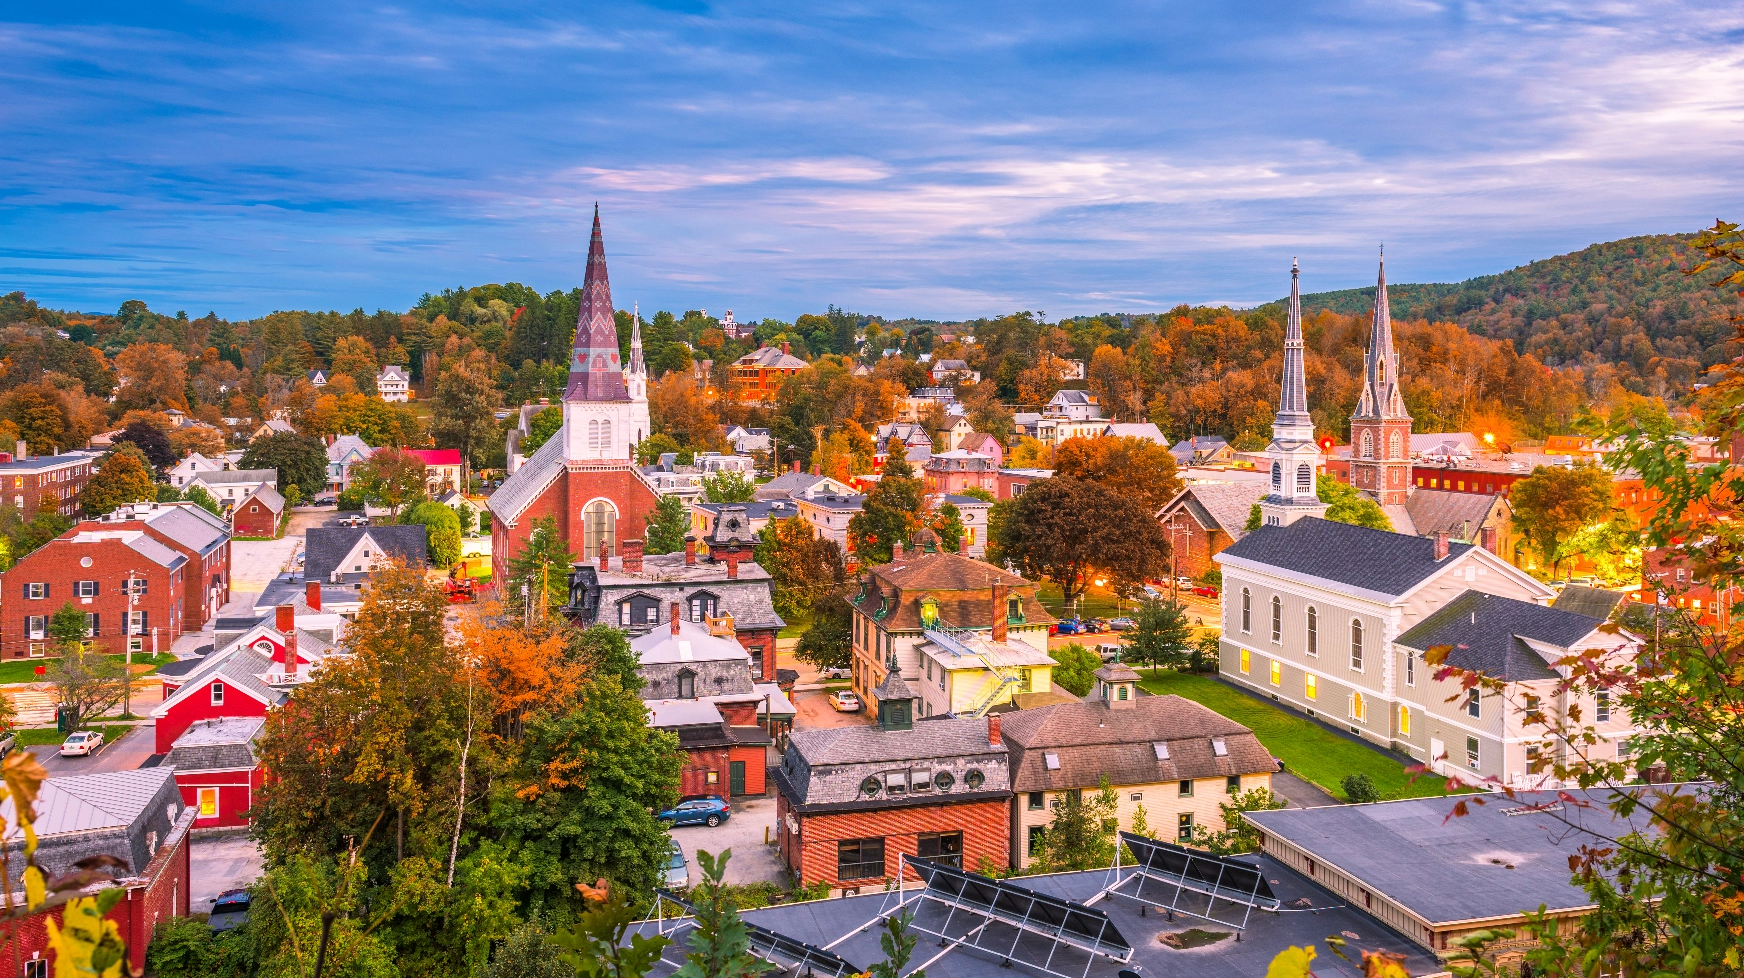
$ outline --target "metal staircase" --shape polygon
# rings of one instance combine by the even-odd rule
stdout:
[[[984,717],[998,701],[1000,696],[1007,688],[1021,683],[1021,677],[1016,669],[995,664],[986,654],[966,641],[976,635],[975,630],[950,626],[936,619],[932,627],[923,629],[923,633],[929,640],[959,656],[975,658],[985,669],[997,678],[991,689],[978,699],[966,716],[976,718]]]

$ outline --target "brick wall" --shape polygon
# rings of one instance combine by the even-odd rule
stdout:
[[[97,634],[90,640],[99,651],[118,654],[126,651],[129,637],[142,638],[140,652],[153,652],[152,629],[156,629],[156,650],[166,651],[182,632],[185,618],[184,573],[188,565],[170,571],[116,539],[76,543],[65,536],[49,542],[0,575],[0,655],[8,659],[29,657],[33,643],[40,646],[39,654],[53,654],[48,639],[31,639],[26,626],[28,617],[50,617],[67,602],[83,612],[98,614]],[[123,635],[124,612],[145,611],[147,633],[141,636]],[[146,593],[133,602],[122,590],[130,574],[147,582]],[[75,595],[74,582],[96,581],[97,595],[86,599]],[[45,598],[28,598],[26,586],[33,583],[46,586]]]
[[[231,515],[232,529],[236,536],[251,537],[277,537],[278,531],[279,514],[257,499],[251,499],[240,503]]]
[[[1165,534],[1174,548],[1174,567],[1177,574],[1197,579],[1216,566],[1212,558],[1232,543],[1230,536],[1218,529],[1207,529],[1183,507],[1170,515],[1163,523]]]
[[[754,679],[773,682],[776,678],[776,641],[777,633],[771,629],[737,631],[735,637],[751,654],[751,669]]]
[[[78,510],[80,494],[89,478],[92,466],[87,458],[51,469],[28,469],[0,468],[0,501],[18,508],[27,521],[40,509],[47,509],[69,516],[75,515]]]
[[[492,519],[493,562],[506,567],[524,545],[538,519],[549,517],[555,521],[564,540],[578,557],[582,553],[583,531],[582,509],[592,499],[603,497],[612,501],[618,510],[614,547],[623,540],[645,537],[647,519],[657,505],[657,497],[638,476],[627,468],[608,468],[566,471],[518,517],[513,527],[506,527],[500,519]]]
[[[158,542],[183,555],[189,561],[184,567],[185,598],[182,631],[188,632],[201,630],[209,619],[230,600],[230,543],[228,539],[204,556],[194,549],[183,544],[142,521],[131,520],[122,522],[100,524],[100,529],[139,529]],[[213,579],[218,581],[216,596],[211,593]]]
[[[916,855],[920,833],[961,831],[963,835],[962,867],[974,872],[984,859],[999,868],[1009,864],[1009,801],[1002,799],[957,804],[901,807],[858,812],[797,815],[798,836],[788,833],[789,803],[784,795],[778,795],[777,818],[782,858],[806,885],[828,881],[832,886],[879,887],[893,878],[899,854]],[[837,843],[841,840],[883,838],[885,843],[885,876],[844,882],[837,880]]]
[[[722,747],[692,749],[685,751],[685,762],[681,772],[680,794],[685,796],[715,794],[725,797],[728,791],[730,748]]]

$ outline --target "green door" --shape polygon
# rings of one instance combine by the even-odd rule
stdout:
[[[746,761],[730,761],[730,793],[735,796],[741,796],[746,794]]]

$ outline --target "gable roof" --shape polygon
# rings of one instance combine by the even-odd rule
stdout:
[[[262,679],[272,668],[272,656],[239,642],[208,655],[199,669],[189,674],[180,687],[152,709],[152,717],[164,717],[172,707],[200,691],[215,679],[269,707],[279,705],[287,696],[286,690],[273,687]]]
[[[820,483],[829,483],[825,488],[831,493],[842,494],[852,494],[852,488],[829,477],[805,472],[787,472],[756,488],[752,498],[762,501],[784,498],[795,498],[815,491]]]
[[[128,827],[157,802],[167,781],[173,785],[173,770],[159,767],[66,777],[52,777],[43,783],[36,801],[34,829],[38,837]],[[10,825],[15,823],[13,799],[0,800],[0,814]]]
[[[486,501],[486,505],[494,515],[510,525],[549,488],[564,471],[564,434],[561,428],[511,474]]]
[[[1425,536],[1444,530],[1457,539],[1474,540],[1500,496],[1460,492],[1436,489],[1416,488],[1408,496],[1404,506],[1417,536]]]
[[[404,560],[413,567],[423,566],[427,556],[427,531],[422,525],[384,525],[364,527],[311,527],[306,532],[305,580],[326,581],[363,537],[369,535],[387,555]]]
[[[255,500],[268,506],[273,513],[282,513],[286,502],[285,498],[270,484],[263,483],[237,504],[239,508],[244,503],[250,500]]]
[[[1156,444],[1167,446],[1166,438],[1155,423],[1148,422],[1131,422],[1127,423],[1111,422],[1108,427],[1106,434],[1111,437],[1133,437],[1148,440]]]
[[[121,543],[147,559],[167,569],[174,569],[186,563],[187,558],[147,535],[142,530],[134,529],[111,530],[107,529],[78,529],[57,540],[75,544],[93,544],[113,540]]]
[[[277,469],[233,469],[221,471],[205,471],[197,473],[189,480],[211,485],[266,483],[277,483]]]
[[[1097,403],[1097,398],[1086,390],[1068,389],[1058,390],[1050,400],[1050,404],[1057,403],[1063,405],[1093,405]]]
[[[382,368],[377,376],[378,385],[382,380],[391,380],[405,382],[409,381],[409,377],[401,366],[397,365],[389,365]]]
[[[364,458],[370,457],[375,449],[357,435],[339,435],[326,448],[327,459],[331,462],[338,462],[343,460],[347,454],[355,452]]]
[[[1548,661],[1522,639],[1567,650],[1594,631],[1602,621],[1583,615],[1469,589],[1396,639],[1395,644],[1422,651],[1441,646],[1450,646],[1447,664],[1470,670],[1480,670],[1490,677],[1510,681],[1558,678]]]
[[[1624,599],[1624,594],[1620,592],[1571,584],[1564,587],[1561,593],[1552,603],[1552,608],[1603,620],[1608,619],[1617,606]]]
[[[811,765],[847,764],[930,759],[1003,752],[1001,748],[992,744],[988,737],[989,723],[985,718],[939,718],[917,723],[912,729],[888,731],[870,726],[796,730],[790,734],[789,744]]]
[[[254,742],[265,727],[265,717],[225,717],[194,722],[175,742],[161,766],[183,772],[249,769],[255,766]]]
[[[203,556],[220,546],[229,538],[228,528],[219,517],[214,516],[200,506],[161,506],[146,514],[144,520],[146,525],[170,539],[199,553]]]
[[[1449,543],[1448,556],[1439,561],[1434,558],[1435,540],[1308,517],[1285,526],[1264,526],[1246,535],[1213,558],[1222,561],[1233,558],[1395,597],[1402,596],[1472,548],[1471,544]]]
[[[1013,788],[1018,791],[1094,787],[1105,774],[1114,785],[1132,785],[1271,772],[1277,770],[1271,754],[1248,728],[1197,703],[1175,695],[1141,695],[1129,705],[1114,709],[1100,702],[1069,703],[1006,714],[1001,735],[1011,743]],[[1218,756],[1213,743],[1221,740],[1225,753]],[[1046,762],[1051,753],[1058,763],[1051,770]]]
[[[1252,508],[1268,491],[1265,483],[1204,483],[1188,485],[1158,512],[1159,518],[1184,505],[1204,528],[1221,530],[1233,541],[1240,541],[1246,534],[1245,525]]]

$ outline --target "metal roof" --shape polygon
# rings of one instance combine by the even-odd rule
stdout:
[[[39,837],[107,829],[125,829],[158,800],[166,782],[173,784],[173,772],[162,767],[65,777],[52,777],[43,783],[35,804],[36,820],[33,827]],[[16,824],[14,803],[8,798],[0,802],[0,816],[9,825]]]

